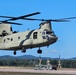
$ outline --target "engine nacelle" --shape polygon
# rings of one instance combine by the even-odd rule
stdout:
[[[0,35],[3,36],[9,35],[12,34],[12,26],[11,28],[10,24],[6,24],[2,23],[1,25],[0,23]]]

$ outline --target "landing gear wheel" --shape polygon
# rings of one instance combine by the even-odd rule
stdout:
[[[41,52],[43,51],[39,49],[37,52],[39,54],[43,53]]]
[[[27,50],[23,47],[21,51],[23,53],[27,52],[25,51]]]
[[[25,53],[26,51],[27,50],[22,50],[22,53]]]
[[[16,51],[14,51],[13,54],[16,55]]]

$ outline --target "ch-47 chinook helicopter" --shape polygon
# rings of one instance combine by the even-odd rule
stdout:
[[[55,22],[65,22],[69,21],[66,19],[72,19],[76,18],[76,17],[67,18],[57,19],[53,19],[55,20],[51,19],[46,20],[44,19],[38,19],[29,18],[27,17],[35,15],[40,14],[40,12],[36,12],[34,13],[33,13],[17,17],[4,16],[0,16],[0,17],[5,18],[9,18],[9,19],[1,21],[0,22],[0,50],[12,50],[14,51],[13,54],[16,55],[16,51],[19,50],[21,50],[23,53],[26,52],[26,49],[39,47],[39,50],[38,48],[37,53],[42,53],[42,49],[41,51],[40,47],[47,46],[48,46],[56,42],[58,38],[55,34],[53,30],[52,29],[51,23],[52,21]],[[28,20],[34,20],[43,21],[40,23],[40,27],[38,29],[32,30],[26,30],[25,32],[21,32],[13,31],[11,26],[10,24],[22,25],[19,23],[11,22],[9,21],[19,20],[17,19]]]

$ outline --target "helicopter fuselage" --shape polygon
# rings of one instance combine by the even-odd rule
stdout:
[[[33,31],[28,30],[24,32],[15,33],[10,35],[5,36],[0,38],[0,49],[9,50],[18,50],[22,49],[23,46],[25,49],[39,47],[45,46],[49,46],[51,44],[55,43],[57,40],[56,34],[55,36],[51,31],[45,31],[44,29],[44,31],[41,29],[37,29],[39,30],[31,30]]]
[[[26,49],[39,47],[39,50],[36,52],[41,54],[42,53],[42,49],[41,51],[40,47],[47,46],[48,46],[56,42],[58,38],[54,33],[52,29],[51,22],[68,22],[70,21],[66,19],[72,19],[76,18],[76,17],[65,18],[59,19],[39,19],[27,18],[34,15],[40,14],[40,12],[34,12],[36,13],[26,14],[28,15],[23,15],[18,17],[4,16],[0,16],[0,17],[5,18],[9,18],[9,19],[1,21],[0,22],[0,50],[14,50],[14,55],[16,55],[16,51],[18,50],[22,50],[22,52],[26,52]],[[42,21],[42,23],[40,23],[40,25],[39,29],[32,30],[28,30],[23,32],[18,32],[14,31],[14,33],[10,24],[22,25],[19,23],[11,22],[9,21],[20,20],[18,19],[25,20],[33,20]]]
[[[23,52],[27,51],[26,50],[26,49],[39,47],[38,53],[42,53],[42,50],[40,50],[40,47],[47,46],[48,46],[56,42],[58,38],[54,33],[52,30],[51,23],[49,22],[44,22],[40,24],[40,28],[39,29],[31,30],[27,30],[23,32],[18,32],[14,31],[13,33],[12,28],[11,26],[7,24],[3,24],[3,27],[2,24],[0,26],[2,29],[0,33],[0,49],[3,50],[14,50],[14,55],[15,55],[17,50],[21,50]]]

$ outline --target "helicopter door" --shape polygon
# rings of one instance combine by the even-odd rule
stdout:
[[[44,30],[42,33],[42,38],[45,39],[46,39],[46,32]]]

